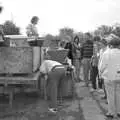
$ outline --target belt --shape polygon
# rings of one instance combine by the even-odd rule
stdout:
[[[55,66],[50,70],[53,71],[56,69],[61,68],[65,68],[64,65],[57,65]]]

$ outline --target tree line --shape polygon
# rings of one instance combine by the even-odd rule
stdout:
[[[82,42],[84,39],[84,34],[86,34],[81,31],[79,32],[75,32],[73,28],[65,27],[63,28],[62,27],[59,31],[59,34],[55,36],[51,34],[48,34],[43,37],[47,40],[48,40],[48,43],[49,45],[49,41],[52,40],[72,40],[75,35],[79,35],[78,36]],[[103,37],[110,34],[111,33],[113,33],[120,37],[120,24],[118,23],[115,24],[111,26],[106,25],[102,25],[98,27],[98,28],[93,31],[90,31],[91,35],[96,36],[101,36]],[[4,35],[17,35],[21,34],[20,31],[20,27],[16,26],[16,24],[11,21],[8,20],[6,21],[2,24],[2,27]]]

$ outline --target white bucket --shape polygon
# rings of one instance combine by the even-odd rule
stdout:
[[[40,66],[40,55],[41,55],[40,51],[40,47],[33,47],[33,72],[35,72]]]

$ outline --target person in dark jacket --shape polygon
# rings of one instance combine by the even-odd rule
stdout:
[[[69,42],[67,42],[64,48],[69,50],[68,53],[67,58],[68,56],[69,60],[70,58],[73,66],[73,60],[72,49],[72,45],[71,41]]]
[[[90,91],[93,92],[97,89],[96,80],[98,76],[98,62],[99,56],[98,58],[99,49],[99,45],[101,38],[99,36],[95,36],[94,39],[94,44],[93,51],[93,55],[91,59],[91,69],[90,76],[90,80],[92,83],[92,89],[91,87]]]
[[[81,48],[81,52],[83,67],[83,71],[85,83],[85,87],[86,85],[88,88],[89,82],[89,78],[90,68],[90,64],[91,58],[93,55],[93,43],[92,38],[90,34],[91,33],[85,33],[85,35],[86,39]]]

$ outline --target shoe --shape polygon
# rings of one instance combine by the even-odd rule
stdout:
[[[55,108],[48,108],[48,111],[55,114],[57,113],[57,109]]]
[[[105,116],[109,118],[114,118],[114,115],[109,113],[108,112]]]
[[[104,90],[102,89],[98,89],[97,92],[100,93],[104,93]]]

